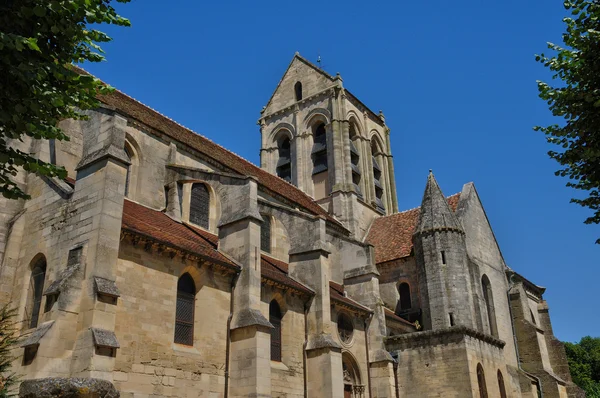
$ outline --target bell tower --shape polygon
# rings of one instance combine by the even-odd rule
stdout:
[[[376,114],[345,89],[340,75],[332,76],[296,53],[274,92],[262,112],[258,122],[261,132],[261,167],[294,185],[313,198],[346,226],[358,239],[362,239],[374,217],[397,212],[397,201],[393,166],[390,143],[390,132],[382,112]]]

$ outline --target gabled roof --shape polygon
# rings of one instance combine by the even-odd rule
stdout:
[[[288,182],[266,171],[208,139],[181,125],[151,108],[115,89],[113,93],[106,95],[98,95],[98,99],[105,104],[149,127],[162,133],[178,142],[184,143],[200,153],[217,162],[229,171],[246,176],[251,176],[257,179],[258,183],[273,196],[278,196],[297,205],[306,211],[324,218],[340,227],[345,229],[342,224],[330,215],[309,196]],[[84,70],[76,68],[80,73],[89,74]]]
[[[417,208],[375,219],[372,224],[366,238],[366,242],[372,244],[375,248],[375,261],[377,264],[405,257],[410,256],[413,247],[412,238],[418,223],[421,208]],[[447,198],[448,203],[452,211],[455,212],[461,195],[458,193]]]
[[[129,200],[125,199],[123,208],[122,229],[141,236],[174,248],[180,249],[198,256],[209,261],[232,268],[239,269],[238,265],[223,254],[218,251],[213,243],[198,232],[197,229],[175,221],[160,211],[154,210]]]
[[[273,91],[268,101],[265,105],[265,109],[268,108],[272,101],[275,94],[278,90],[288,72],[291,68],[295,60],[297,60],[305,64],[314,70],[333,82],[335,78],[329,74],[300,55],[299,52],[296,52],[282,76],[276,87]]]

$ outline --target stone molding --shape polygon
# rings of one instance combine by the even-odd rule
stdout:
[[[120,394],[111,382],[106,380],[91,378],[72,378],[52,377],[32,380],[24,380],[21,384],[19,390],[19,398],[49,398],[53,397],[72,398],[119,398]]]
[[[468,336],[489,344],[501,349],[505,346],[505,342],[492,336],[467,327],[459,325],[448,328],[392,336],[384,338],[386,345],[393,344],[401,350],[414,348],[424,346],[433,346],[447,344],[449,339],[457,342]],[[439,341],[434,340],[439,339]]]

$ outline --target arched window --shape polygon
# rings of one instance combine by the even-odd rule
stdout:
[[[176,322],[175,326],[174,341],[175,343],[193,346],[194,315],[195,309],[195,300],[196,288],[193,279],[189,273],[185,273],[179,278],[177,286]]]
[[[193,183],[191,191],[190,206],[189,221],[203,228],[208,229],[209,225],[210,196],[209,191],[206,185],[202,183]]]
[[[302,84],[299,80],[297,83],[296,81],[294,88],[296,101],[298,101],[302,100]]]
[[[355,127],[353,123],[351,123],[349,129],[350,155],[352,174],[352,181],[355,188],[358,193],[361,193],[360,187],[361,175],[360,164],[359,166],[360,158],[360,154],[357,148],[358,140],[358,135],[356,131]]]
[[[504,381],[503,376],[500,370],[498,370],[497,374],[499,389],[500,394],[500,398],[507,398],[507,396]]]
[[[327,141],[325,125],[321,123],[314,129],[314,142],[312,152],[313,168],[312,177],[315,191],[314,194],[315,199],[321,199],[325,197],[329,194],[328,169],[328,164]]]
[[[263,221],[261,225],[261,234],[260,236],[261,240],[260,242],[262,251],[269,253],[271,252],[271,220],[270,216],[266,215],[262,215]]]
[[[282,315],[281,310],[279,305],[275,299],[270,302],[269,309],[269,322],[275,327],[271,331],[271,360],[276,361],[281,361],[282,356],[281,355],[282,350],[281,337],[281,329]]]
[[[371,147],[373,170],[373,179],[375,190],[375,201],[376,205],[380,210],[384,210],[385,207],[383,202],[383,198],[384,190],[382,182],[382,169],[379,163],[381,159],[381,152],[377,145],[376,141],[372,139],[371,143]]]
[[[130,192],[130,186],[132,170],[132,162],[134,155],[132,150],[128,143],[126,143],[124,149],[128,159],[130,163],[127,167],[126,175],[125,190],[125,197],[129,196]]]
[[[480,398],[487,398],[488,396],[483,367],[482,367],[481,363],[478,363],[477,368],[477,377],[479,389],[479,392]]]
[[[398,288],[400,297],[400,309],[403,310],[407,310],[411,308],[412,307],[411,300],[410,286],[408,285],[409,284],[404,282],[400,284]]]
[[[279,158],[277,164],[276,172],[279,177],[291,183],[291,151],[290,140],[286,135],[278,140],[278,152]]]
[[[28,303],[27,307],[30,311],[29,316],[28,328],[36,328],[38,324],[45,279],[46,269],[46,262],[45,257],[42,256],[33,264],[29,287],[30,291]]]
[[[488,277],[484,274],[482,277],[482,281],[483,295],[486,307],[490,329],[490,332],[493,336],[498,337],[498,335],[493,298],[491,284]]]

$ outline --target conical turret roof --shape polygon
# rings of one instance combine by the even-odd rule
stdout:
[[[457,230],[462,231],[460,223],[455,215],[449,207],[447,199],[443,194],[431,170],[430,171],[428,177],[426,186],[422,201],[420,214],[416,228],[414,232],[415,235],[426,232],[436,230]]]

